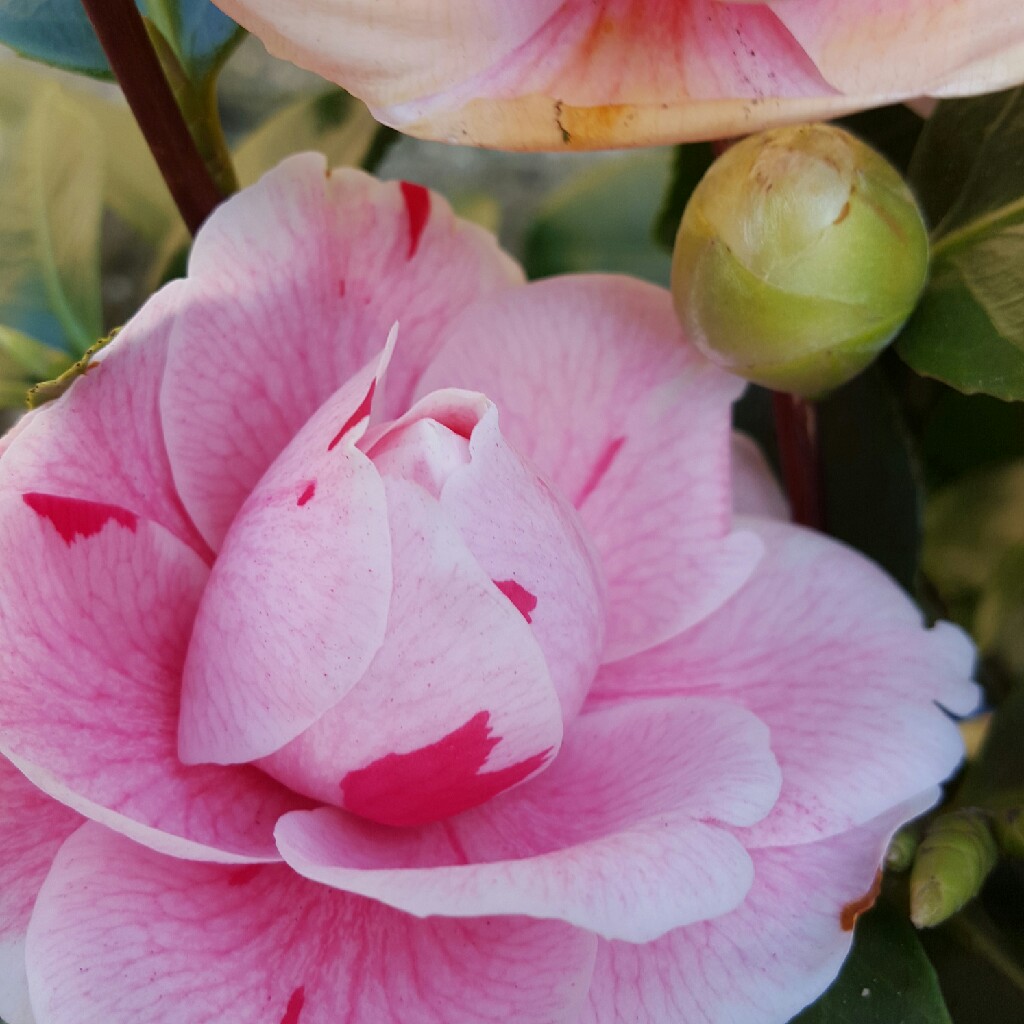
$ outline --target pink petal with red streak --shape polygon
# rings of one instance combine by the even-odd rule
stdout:
[[[179,751],[185,763],[240,763],[262,757],[285,745],[333,706],[361,679],[384,639],[392,588],[391,552],[384,487],[377,471],[355,445],[365,430],[389,350],[358,373],[316,412],[251,492],[229,530],[199,605],[184,671]]]
[[[233,517],[258,479],[315,410],[373,356],[395,321],[401,321],[402,343],[391,371],[383,415],[391,417],[404,408],[422,368],[441,344],[448,321],[475,297],[520,281],[520,272],[484,231],[456,219],[445,201],[435,195],[411,209],[398,183],[381,183],[349,168],[326,174],[322,156],[307,154],[289,159],[251,188],[227,201],[211,216],[196,239],[189,265],[187,300],[173,337],[161,402],[172,466],[183,500],[209,543],[218,549]]]
[[[50,868],[52,860],[63,841],[83,823],[82,817],[37,789],[8,761],[0,756],[0,849],[4,850],[0,864],[0,1016],[10,1024],[31,1024],[32,1018],[28,994],[24,952],[25,934],[38,891]]]
[[[656,644],[712,611],[745,581],[760,555],[760,542],[746,533],[731,534],[730,466],[731,406],[743,383],[717,369],[685,341],[665,290],[623,277],[584,276],[537,282],[517,292],[483,301],[462,317],[420,384],[421,393],[445,385],[482,390],[499,408],[502,432],[514,448],[533,462],[578,509],[607,580],[608,626],[604,660],[615,659]]]
[[[194,613],[209,570],[194,551],[162,527],[123,509],[49,495],[0,495],[0,551],[6,571],[0,584],[0,748],[39,788],[86,815],[158,849],[183,856],[217,860],[276,859],[271,834],[277,815],[304,803],[254,769],[185,768],[177,757],[177,725],[181,671]]]
[[[368,900],[322,888],[277,865],[249,871],[169,860],[89,825],[65,845],[42,892],[29,930],[28,955],[31,995],[42,1020],[54,1024],[179,1024],[186,1006],[189,1024],[378,1024],[385,1021],[422,1024],[574,1024],[591,978],[595,938],[561,924],[519,918],[421,921]]]
[[[935,802],[938,790],[932,790],[860,827],[815,844],[754,850],[755,881],[743,905],[725,916],[674,931],[655,942],[641,946],[602,941],[586,1010],[578,1024],[620,1024],[642,1020],[647,1024],[776,1024],[789,1019],[823,992],[836,976],[853,940],[851,907],[872,902],[863,896],[874,888],[888,841],[897,827]]]
[[[176,491],[165,447],[157,400],[167,355],[168,340],[183,297],[184,285],[174,281],[154,295],[61,398],[27,415],[9,436],[0,465],[0,490],[43,492],[119,506],[162,525],[208,558],[209,551],[187,516]]]
[[[379,652],[358,685],[293,742],[262,762],[265,769],[295,789],[330,803],[342,804],[373,820],[405,825],[457,813],[516,783],[543,766],[557,753],[563,733],[558,697],[530,625],[492,583],[431,496],[414,483],[384,477],[395,574],[388,631]]]
[[[779,770],[769,750],[767,730],[750,714],[723,702],[655,700],[579,717],[552,765],[530,782],[448,822],[396,834],[362,824],[331,808],[288,815],[278,824],[277,836],[282,855],[300,874],[334,887],[372,897],[418,916],[472,917],[484,914],[522,914],[565,921],[600,934],[636,942],[648,941],[680,925],[724,913],[742,901],[752,879],[750,861],[739,842],[718,823],[750,824],[768,812],[779,790]]]
[[[973,660],[973,646],[957,628],[945,622],[925,630],[920,611],[877,566],[832,539],[784,523],[752,520],[768,551],[752,580],[713,616],[660,647],[602,668],[590,697],[595,704],[633,701],[640,694],[683,694],[713,696],[742,702],[768,724],[784,778],[781,798],[772,814],[751,832],[747,845],[775,845],[815,841],[860,825],[947,777],[958,765],[964,752],[957,727],[941,708],[964,715],[977,704],[977,688],[969,681]]]

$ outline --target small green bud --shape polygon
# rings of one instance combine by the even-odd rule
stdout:
[[[996,864],[998,852],[986,815],[975,808],[967,808],[936,817],[919,848],[910,879],[911,920],[919,928],[936,926],[952,916],[978,894],[988,875]]]
[[[919,838],[917,829],[912,825],[903,828],[894,835],[890,843],[886,854],[885,863],[886,869],[897,872],[905,872],[911,867],[918,848]]]
[[[929,239],[917,203],[899,173],[876,152],[838,127],[815,124],[781,128],[752,136],[732,146],[713,164],[690,198],[676,238],[672,272],[672,289],[677,313],[699,347],[714,361],[753,382],[814,398],[856,376],[891,341],[911,313],[926,281]]]

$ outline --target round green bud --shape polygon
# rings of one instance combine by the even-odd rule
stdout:
[[[714,361],[748,380],[808,397],[817,397],[858,374],[891,341],[912,311],[924,285],[928,267],[928,236],[919,208],[903,179],[878,153],[843,130],[830,125],[814,124],[780,128],[746,138],[731,147],[713,164],[692,195],[677,233],[672,272],[672,290],[677,313],[698,346]]]

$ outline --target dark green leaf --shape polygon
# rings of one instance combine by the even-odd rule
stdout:
[[[818,1001],[795,1018],[791,1024],[951,1024],[939,990],[936,977],[910,923],[886,902],[882,901],[858,922],[853,949],[837,980]]]
[[[915,591],[921,531],[921,503],[916,471],[903,423],[883,373],[876,366],[819,403],[819,428],[824,467],[827,526],[828,532],[864,552],[890,572],[909,592]]]
[[[108,65],[79,0],[0,0],[0,41],[27,57],[70,70],[93,75],[109,75]],[[191,76],[198,79],[206,76],[236,42],[242,31],[235,23],[206,0],[137,0],[138,8],[158,26]]]
[[[662,285],[668,283],[672,258],[652,240],[650,228],[669,179],[673,151],[665,149],[624,156],[578,175],[547,199],[526,238],[524,261],[530,278],[549,276],[556,273],[590,271],[627,272]]]
[[[671,179],[664,195],[662,206],[652,227],[656,241],[669,252],[673,250],[676,236],[683,213],[692,193],[714,159],[714,151],[710,143],[695,143],[677,146],[673,162]]]
[[[919,374],[935,377],[966,393],[984,392],[1006,400],[1024,399],[1024,88],[999,94],[941,103],[923,132],[911,164],[911,177],[934,227],[932,276],[918,309],[896,344],[901,357]]]

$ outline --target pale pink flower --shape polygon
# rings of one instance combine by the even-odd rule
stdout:
[[[921,95],[950,96],[992,91],[1024,80],[1024,5],[1018,0],[610,0],[262,0],[214,0],[224,10],[259,37],[273,53],[319,73],[365,100],[379,120],[410,134],[449,142],[515,149],[610,148],[742,135],[781,123],[824,118]]]
[[[485,234],[417,185],[384,184],[301,155],[223,205],[198,235],[186,279],[162,288],[64,397],[25,418],[0,458],[0,782],[0,1014],[11,1023],[55,1024],[611,1024],[782,1024],[836,975],[893,829],[931,805],[962,752],[952,713],[974,707],[970,643],[951,625],[925,629],[919,611],[883,573],[841,544],[786,523],[780,494],[750,442],[731,439],[730,406],[743,385],[706,361],[680,334],[667,292],[626,278],[589,276],[530,283]]]

